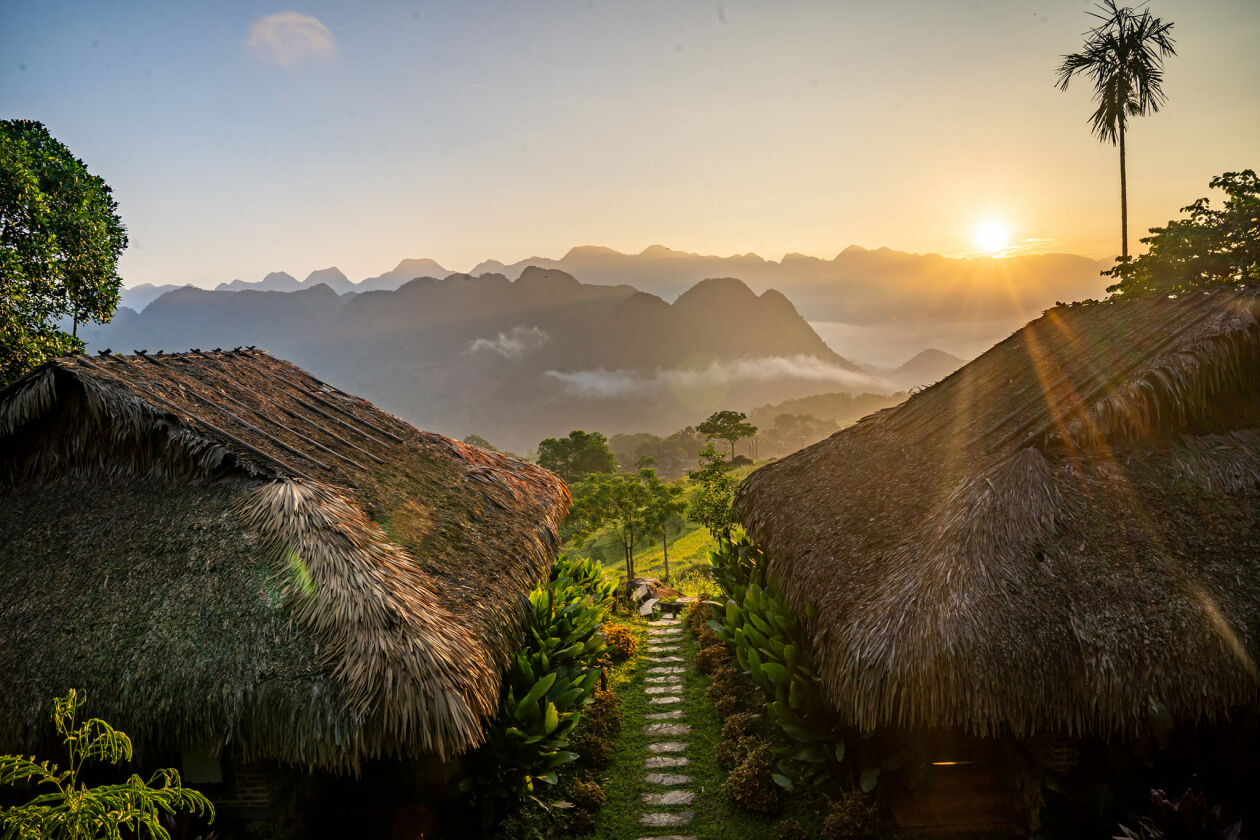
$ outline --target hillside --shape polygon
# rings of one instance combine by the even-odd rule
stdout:
[[[396,289],[340,295],[323,282],[291,291],[209,291],[185,286],[164,294],[139,313],[124,309],[111,325],[81,329],[91,348],[168,350],[258,345],[423,427],[462,437],[474,432],[515,451],[530,451],[542,437],[566,434],[572,428],[667,432],[695,422],[720,408],[743,407],[872,382],[859,366],[830,350],[784,296],[771,290],[757,296],[743,282],[730,278],[701,281],[672,303],[630,287],[585,284],[563,271],[526,268],[515,282],[500,274],[417,278]]]

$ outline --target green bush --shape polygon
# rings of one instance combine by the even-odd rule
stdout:
[[[609,656],[613,662],[623,662],[633,657],[638,650],[638,639],[630,628],[623,625],[610,623],[602,625]]]
[[[571,742],[572,749],[577,752],[585,765],[592,768],[605,768],[610,764],[613,747],[612,742],[605,738],[588,731],[575,736]]]
[[[460,787],[478,800],[487,798],[510,799],[534,793],[536,783],[556,784],[558,769],[576,759],[577,754],[567,749],[569,737],[579,720],[584,705],[599,685],[600,672],[596,664],[606,647],[599,631],[612,602],[614,585],[604,579],[601,568],[592,560],[582,561],[561,557],[556,560],[548,580],[538,585],[529,595],[525,607],[528,618],[524,647],[514,655],[505,679],[499,714],[487,730],[486,744],[469,760],[471,771]],[[493,808],[482,808],[483,818],[493,819]]]
[[[760,743],[749,751],[731,772],[722,787],[725,794],[738,806],[746,810],[767,814],[777,814],[781,808],[782,789],[772,778],[775,764],[772,750],[768,744]]]
[[[796,820],[789,818],[784,818],[777,823],[775,829],[778,840],[809,840],[809,835],[805,828],[799,824]]]
[[[879,828],[878,807],[868,794],[857,791],[850,791],[844,793],[831,804],[824,822],[823,833],[827,840],[853,840],[873,836]]]
[[[621,709],[621,699],[616,693],[598,687],[583,714],[586,730],[593,734],[606,739],[611,738],[617,734],[621,727],[624,715]]]
[[[712,674],[730,660],[729,654],[724,645],[719,644],[701,649],[695,656],[694,663],[696,669],[702,673]]]
[[[55,699],[52,716],[56,730],[65,743],[69,759],[66,771],[48,761],[40,762],[22,756],[0,755],[0,786],[27,785],[52,789],[23,804],[0,810],[0,839],[12,840],[91,840],[98,837],[120,840],[125,836],[146,836],[155,840],[169,840],[169,834],[161,823],[161,816],[186,811],[214,819],[213,805],[197,791],[183,788],[178,771],[170,769],[159,770],[146,782],[133,773],[124,783],[88,788],[79,781],[79,774],[85,760],[115,764],[132,760],[132,745],[129,737],[98,718],[76,725],[77,711],[86,700],[86,694],[73,689],[63,698]]]

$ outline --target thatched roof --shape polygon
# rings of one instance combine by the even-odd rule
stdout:
[[[481,741],[483,722],[496,711],[502,672],[523,631],[519,597],[545,573],[558,546],[557,527],[570,502],[564,482],[541,468],[420,430],[261,352],[239,351],[140,356],[63,357],[0,391],[0,636],[0,746],[29,743],[44,725],[52,697],[73,686],[88,690],[92,713],[153,745],[229,740],[247,755],[334,769],[354,768],[366,756],[458,754]]]
[[[736,508],[749,533],[767,549],[769,567],[797,608],[811,601],[819,613],[810,630],[826,692],[837,708],[863,729],[886,725],[963,727],[979,734],[1052,730],[1079,735],[1135,732],[1152,713],[1184,720],[1208,719],[1257,700],[1260,630],[1260,296],[1254,291],[1056,307],[932,388],[751,475],[737,491]]]

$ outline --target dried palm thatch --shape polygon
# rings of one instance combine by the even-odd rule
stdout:
[[[1260,698],[1260,293],[1250,290],[1167,299],[1057,307],[928,390],[751,475],[738,490],[736,507],[747,529],[767,550],[772,571],[798,609],[811,601],[819,615],[810,629],[827,695],[856,726],[962,727],[980,735],[1048,731],[1085,736],[1135,732],[1153,712],[1187,720],[1213,719]]]
[[[520,598],[545,571],[558,547],[557,527],[570,502],[564,483],[541,468],[421,431],[262,352],[239,352],[58,359],[0,392],[0,537],[9,548],[0,558],[0,743],[17,748],[38,736],[49,698],[72,686],[88,689],[95,711],[151,746],[231,741],[246,756],[349,771],[371,756],[455,756],[481,742],[483,724],[497,709],[501,675],[523,632]]]

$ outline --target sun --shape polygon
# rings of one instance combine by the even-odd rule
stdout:
[[[1011,229],[1010,224],[1002,220],[994,218],[990,218],[979,221],[973,228],[973,242],[978,249],[985,252],[999,252],[1005,250],[1010,244]]]

